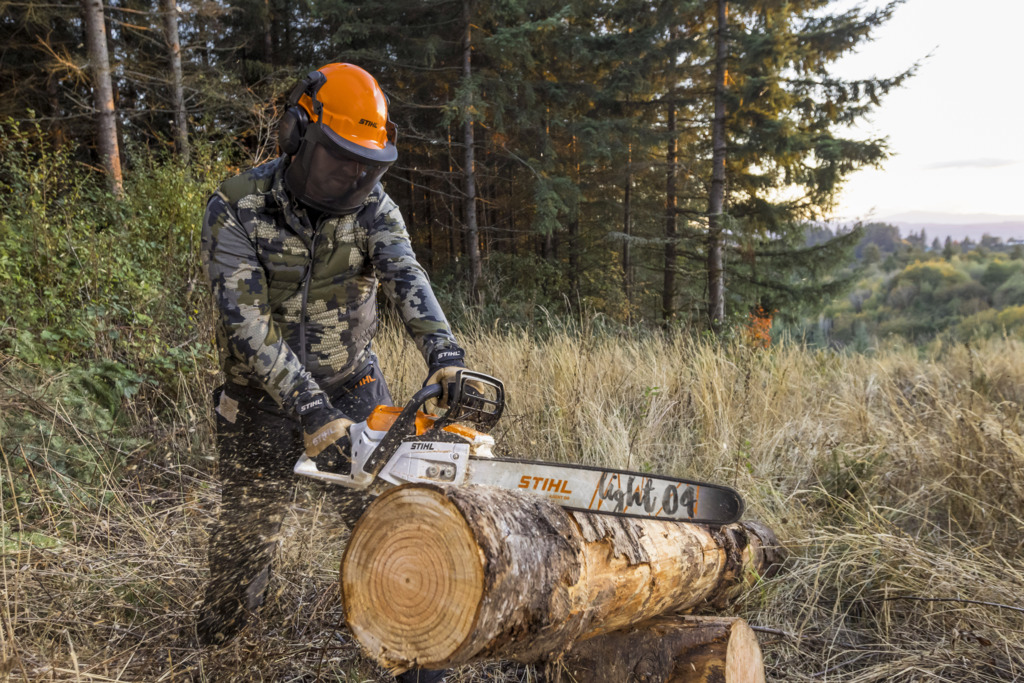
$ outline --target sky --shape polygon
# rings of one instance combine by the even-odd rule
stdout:
[[[888,136],[891,155],[881,170],[863,169],[849,177],[834,216],[838,220],[905,218],[908,213],[922,220],[954,223],[1024,220],[1024,52],[1019,35],[1024,23],[1024,0],[908,0],[876,34],[876,38],[836,64],[835,74],[847,78],[895,75],[919,60],[921,64],[918,74],[884,99],[868,124],[853,129],[857,136]],[[884,4],[878,0],[865,0],[868,9]],[[854,6],[857,2],[844,0],[838,7]]]

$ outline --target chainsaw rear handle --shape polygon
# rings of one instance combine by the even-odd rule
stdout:
[[[454,385],[449,392],[449,406],[445,414],[435,421],[433,429],[440,429],[459,420],[470,421],[480,426],[483,431],[488,431],[499,421],[504,408],[504,387],[500,380],[485,374],[462,369],[457,372]],[[415,435],[415,423],[417,412],[428,400],[440,397],[444,394],[442,384],[432,384],[424,387],[415,393],[408,402],[364,465],[364,470],[376,478],[407,436]],[[485,393],[489,387],[494,393],[494,398],[482,394],[470,384],[475,382],[484,386]]]

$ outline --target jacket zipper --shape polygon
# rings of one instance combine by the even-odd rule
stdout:
[[[303,289],[301,301],[299,332],[300,351],[299,356],[304,370],[309,371],[307,365],[306,330],[306,315],[309,289],[312,277],[315,260],[315,250],[323,219],[322,217],[314,229],[310,247],[310,259],[303,285]]]

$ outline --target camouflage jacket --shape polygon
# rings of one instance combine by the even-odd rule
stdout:
[[[286,411],[294,414],[297,401],[320,395],[322,386],[343,380],[366,364],[371,354],[370,344],[378,325],[376,294],[379,279],[388,297],[396,304],[407,329],[427,361],[434,354],[458,347],[422,267],[415,258],[400,210],[378,184],[358,213],[339,217],[323,216],[314,227],[304,211],[286,192],[283,181],[288,158],[283,156],[223,182],[207,203],[202,230],[202,254],[218,314],[217,336],[222,368],[229,382],[265,390]]]

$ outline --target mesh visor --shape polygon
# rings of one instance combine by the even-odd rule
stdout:
[[[307,128],[302,145],[293,164],[299,166],[303,176],[298,198],[305,204],[334,215],[349,213],[359,209],[366,198],[390,166],[390,163],[376,162],[353,154],[334,143],[324,132],[319,125],[311,124]]]

